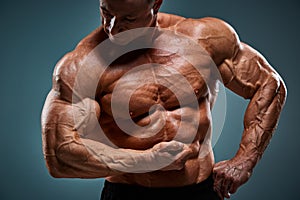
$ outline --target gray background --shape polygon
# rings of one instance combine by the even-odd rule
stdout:
[[[43,160],[40,127],[40,114],[45,97],[51,86],[51,76],[53,68],[58,59],[73,48],[77,42],[100,24],[97,0],[90,1],[68,0],[35,1],[31,0],[21,1],[22,0],[10,1],[1,1],[0,8],[0,27],[1,63],[0,94],[1,110],[0,114],[1,132],[0,148],[1,152],[0,165],[0,200],[30,199],[55,199],[60,200],[99,199],[103,180],[55,179],[49,176]],[[297,101],[299,97],[299,50],[300,22],[300,2],[295,0],[277,1],[246,1],[234,0],[230,1],[208,0],[204,1],[194,0],[165,0],[162,11],[179,14],[184,16],[197,18],[205,16],[214,16],[224,19],[234,27],[239,34],[241,39],[260,51],[278,71],[286,81],[289,91],[288,100],[278,128],[262,160],[257,166],[250,181],[239,190],[231,199],[235,200],[294,199],[298,198],[299,180],[298,170],[300,166],[298,141],[300,136],[297,125],[299,108]],[[247,105],[247,101],[227,91],[228,108],[226,124],[220,139],[215,147],[216,161],[232,158],[237,148],[241,137],[243,113]]]

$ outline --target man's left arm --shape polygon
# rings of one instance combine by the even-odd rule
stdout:
[[[236,192],[236,190],[250,178],[253,169],[262,156],[264,151],[268,145],[278,123],[279,117],[286,99],[287,91],[284,82],[277,72],[273,69],[263,56],[251,47],[239,41],[236,35],[236,41],[232,43],[235,47],[231,57],[227,58],[218,66],[225,86],[234,92],[246,99],[251,99],[245,113],[244,120],[244,130],[240,146],[235,156],[231,159],[217,163],[214,167],[215,190],[219,193],[219,196],[229,198],[231,194]]]

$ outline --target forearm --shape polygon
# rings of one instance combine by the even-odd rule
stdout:
[[[58,178],[98,178],[117,175],[124,173],[134,173],[147,172],[161,169],[179,158],[189,154],[189,149],[184,149],[184,143],[176,142],[159,143],[149,150],[141,151],[130,149],[113,148],[112,145],[97,141],[92,140],[85,138],[91,134],[81,134],[97,130],[92,128],[86,131],[79,126],[75,125],[73,115],[77,106],[73,107],[67,102],[55,99],[53,93],[50,93],[45,104],[42,115],[43,151],[48,168],[51,175]],[[87,117],[83,115],[78,118],[80,119]],[[98,132],[97,135],[101,138]],[[85,101],[84,103],[89,103]],[[81,122],[82,120],[77,120]]]
[[[60,138],[55,149],[51,153],[51,149],[44,148],[45,155],[50,173],[55,177],[66,178],[101,178],[111,176],[119,175],[123,173],[138,173],[156,170],[156,168],[160,166],[155,161],[155,150],[152,149],[141,151],[130,149],[113,148],[103,143],[89,139],[79,138],[78,134],[74,130],[70,131],[69,127],[64,125],[59,125],[55,127],[48,127],[48,132],[59,131],[56,133],[65,135],[65,138]]]
[[[252,170],[256,164],[262,156],[263,153],[267,147],[277,126],[281,111],[283,107],[286,97],[286,89],[284,83],[280,79],[275,79],[271,77],[259,88],[251,100],[245,114],[244,123],[245,127],[240,147],[234,159],[239,159],[244,161]]]
[[[44,142],[44,154],[50,174],[55,177],[60,178],[100,178],[112,175],[115,175],[121,173],[111,169],[94,156],[89,151],[79,137],[78,134],[67,125],[57,124],[48,124],[43,129]]]

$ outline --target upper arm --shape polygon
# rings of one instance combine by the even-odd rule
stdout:
[[[242,97],[247,98],[252,98],[258,89],[267,85],[269,89],[274,90],[274,95],[280,86],[285,87],[283,81],[279,75],[259,52],[248,45],[240,41],[238,36],[234,29],[227,23],[221,20],[213,18],[203,18],[201,24],[205,27],[201,32],[200,36],[198,36],[199,43],[204,47],[211,56],[218,68],[225,86]]]
[[[45,102],[42,114],[42,123],[43,131],[46,127],[53,126],[67,126],[70,131],[67,134],[66,131],[61,131],[51,128],[56,131],[56,142],[59,142],[58,136],[66,137],[63,135],[74,134],[74,130],[80,133],[84,132],[83,128],[87,129],[93,126],[89,123],[97,123],[95,118],[99,118],[100,112],[100,107],[97,101],[95,101],[95,97],[99,89],[99,78],[103,71],[97,59],[93,54],[89,56],[91,52],[99,43],[104,38],[102,28],[98,28],[82,40],[80,42],[73,51],[66,54],[56,65],[53,73],[52,84],[53,82],[52,89]],[[48,142],[48,136],[44,139]]]
[[[76,77],[78,74],[79,61],[75,58],[73,53],[68,53],[56,66],[53,75],[53,87],[46,99],[43,109],[41,118],[42,128],[43,150],[49,171],[55,177],[59,171],[57,168],[62,166],[59,160],[68,160],[63,158],[66,154],[69,160],[81,160],[83,161],[88,159],[89,154],[81,141],[80,136],[85,134],[93,129],[98,124],[98,120],[100,113],[100,108],[98,103],[84,93],[79,94],[80,90],[75,88],[76,81]],[[78,88],[86,87],[84,86],[78,86]]]
[[[235,56],[225,59],[219,67],[220,72],[223,79],[224,85],[230,89],[234,92],[243,97],[248,99],[252,98],[259,89],[263,87],[268,87],[275,94],[280,86],[285,87],[283,81],[280,76],[267,61],[260,53],[246,44],[240,42],[239,48]]]
[[[42,126],[42,130],[44,146],[44,153],[49,154],[54,154],[53,152],[56,148],[58,143],[62,142],[64,137],[68,134],[72,135],[71,131],[72,131],[75,126],[72,110],[72,99],[74,88],[74,78],[73,78],[76,74],[77,70],[75,62],[72,62],[73,56],[73,52],[67,54],[59,61],[55,67],[53,74],[52,81],[52,88],[47,97],[43,107],[41,119]],[[58,130],[58,126],[65,126],[70,130],[69,133],[60,133]]]

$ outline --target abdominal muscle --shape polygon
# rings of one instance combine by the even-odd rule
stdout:
[[[117,176],[112,176],[106,178],[109,182],[130,184],[139,185],[147,187],[179,187],[199,183],[205,180],[209,177],[212,172],[213,165],[214,161],[212,151],[210,151],[208,155],[203,158],[197,158],[189,159],[185,164],[184,168],[180,170],[164,171],[157,171],[145,173],[127,173]]]
[[[154,135],[147,137],[144,135],[142,139],[135,132],[135,137],[130,134],[124,133],[115,123],[113,119],[104,113],[102,113],[101,127],[102,127],[107,137],[113,143],[120,148],[143,150],[151,148],[156,144],[167,141],[176,140],[189,145],[190,144],[196,142],[200,143],[199,153],[187,161],[181,170],[176,170],[164,171],[160,170],[144,173],[126,173],[116,176],[107,177],[106,180],[116,183],[122,183],[140,185],[148,187],[178,187],[198,183],[208,178],[212,171],[214,160],[213,154],[208,137],[211,135],[210,130],[211,121],[209,105],[206,98],[199,102],[199,107],[200,111],[198,127],[194,124],[197,124],[194,120],[199,111],[186,107],[179,108],[171,111],[158,109],[154,111],[149,115],[135,121],[137,125],[144,126],[153,121],[158,122],[152,126],[156,126],[162,121],[164,121],[164,126]],[[176,134],[180,125],[181,127],[181,133]],[[181,119],[180,114],[186,116],[185,120]]]

